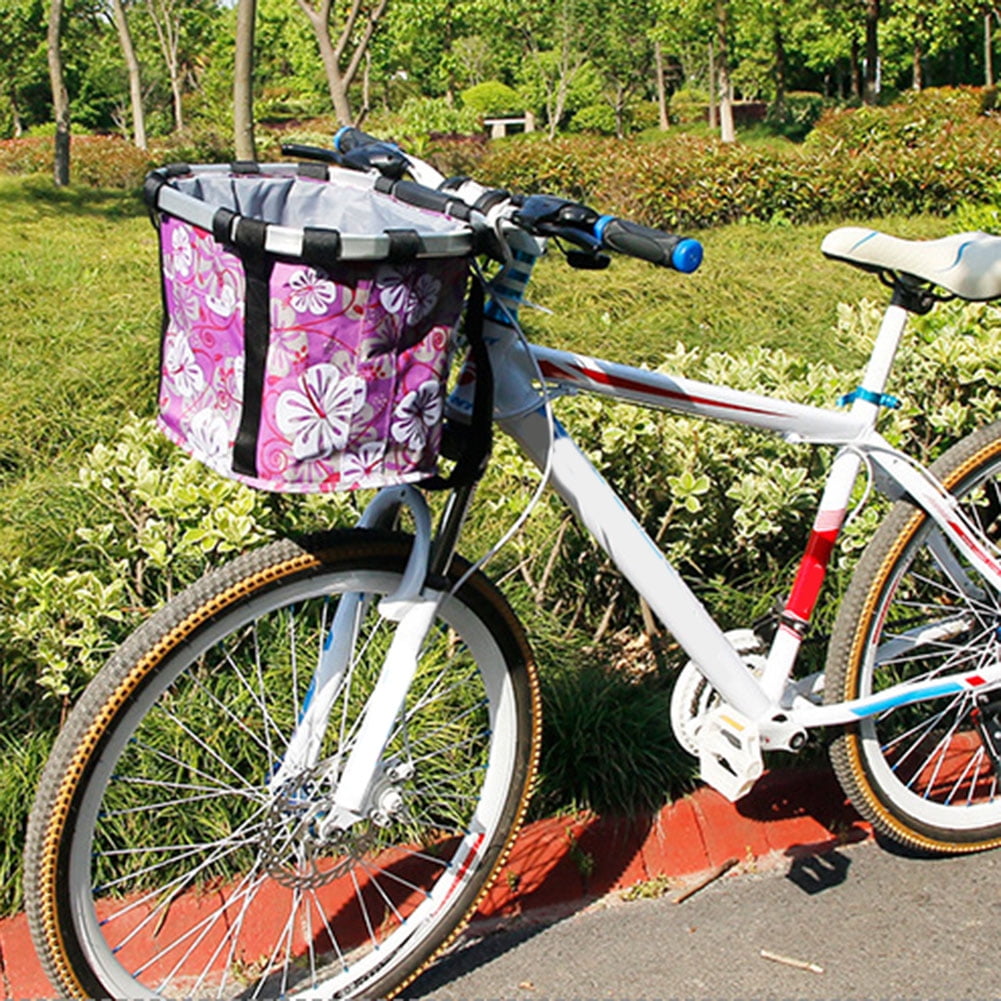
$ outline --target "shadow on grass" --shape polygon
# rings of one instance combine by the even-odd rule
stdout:
[[[0,218],[3,222],[24,221],[39,221],[45,218],[57,219],[67,214],[103,218],[111,221],[140,217],[147,213],[140,192],[95,188],[79,185],[59,188],[49,179],[39,174],[19,177],[0,177]]]

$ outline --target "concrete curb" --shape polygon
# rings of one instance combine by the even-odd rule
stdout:
[[[540,910],[571,907],[657,879],[692,880],[727,863],[751,863],[774,855],[791,859],[820,854],[842,844],[870,838],[872,830],[850,806],[830,770],[808,769],[766,773],[749,795],[735,805],[705,786],[654,814],[628,819],[578,815],[541,820],[526,826],[519,836],[509,859],[476,916],[480,919],[499,919]]]
[[[652,879],[696,877],[734,859],[746,864],[772,856],[795,858],[819,854],[838,845],[865,839],[873,833],[849,805],[829,770],[799,769],[766,773],[749,795],[735,805],[705,787],[653,814],[628,819],[580,815],[544,819],[527,825],[518,837],[509,858],[477,913],[477,921],[489,922],[556,908],[571,909]],[[0,1001],[54,996],[33,950],[25,915],[0,920]]]

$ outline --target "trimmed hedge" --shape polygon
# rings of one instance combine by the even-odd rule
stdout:
[[[154,165],[149,154],[117,136],[71,136],[71,162],[73,183],[105,188],[135,188],[140,186],[148,170]],[[25,138],[0,141],[0,173],[20,175],[33,174],[52,174],[53,141],[51,137],[34,136]]]
[[[472,142],[467,138],[438,139],[430,154],[445,174],[472,174],[485,183],[525,192],[545,191],[587,201],[604,210],[660,228],[690,230],[747,219],[813,222],[834,218],[916,213],[948,214],[964,203],[992,203],[1001,196],[1001,117],[992,112],[997,94],[987,89],[937,89],[908,95],[892,107],[826,111],[803,144],[730,145],[680,132],[643,142],[593,136],[564,136],[551,141],[540,133],[487,143]],[[75,182],[102,187],[138,188],[149,167],[174,160],[224,160],[231,154],[221,136],[206,134],[161,142],[144,153],[123,140],[105,136],[73,137],[73,175]],[[0,173],[49,173],[51,138],[0,141]],[[275,155],[262,128],[262,157]]]
[[[535,135],[486,145],[473,165],[464,147],[462,168],[488,183],[522,192],[546,191],[590,202],[604,210],[656,227],[695,229],[747,219],[815,222],[823,219],[927,212],[946,215],[964,203],[991,203],[1001,195],[998,166],[1001,161],[1001,118],[981,110],[993,104],[993,91],[967,90],[926,90],[888,108],[864,108],[824,113],[804,144],[781,147],[732,144],[681,134],[641,143],[594,137],[564,137],[549,141]],[[445,141],[437,149],[438,161],[445,173],[451,173],[453,146]]]

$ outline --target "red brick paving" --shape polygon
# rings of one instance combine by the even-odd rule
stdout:
[[[779,853],[792,857],[819,853],[846,841],[862,840],[872,832],[852,810],[829,770],[802,770],[769,772],[739,804],[732,804],[706,787],[654,814],[627,819],[579,815],[537,821],[524,827],[497,881],[480,908],[478,918],[495,919],[558,906],[575,906],[654,878],[695,876],[733,858],[744,863]],[[24,914],[0,921],[0,1001],[54,996],[32,949]]]

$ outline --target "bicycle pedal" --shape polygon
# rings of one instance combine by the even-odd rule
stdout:
[[[716,708],[707,715],[698,735],[701,779],[733,803],[750,790],[764,770],[758,728],[752,721],[726,704]]]

